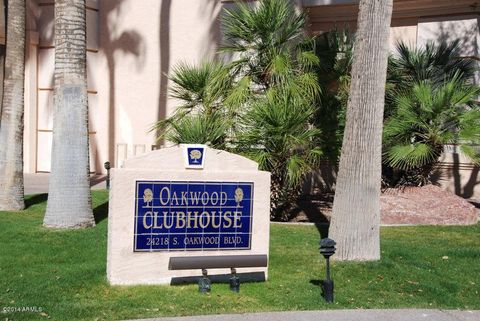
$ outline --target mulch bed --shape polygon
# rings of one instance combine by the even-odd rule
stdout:
[[[478,203],[470,202],[452,193],[434,185],[428,185],[421,187],[391,188],[383,191],[381,197],[381,223],[387,225],[469,225],[477,223],[479,214]],[[291,221],[298,222],[328,223],[332,214],[333,194],[323,194],[318,196],[302,199],[299,203],[298,215]]]

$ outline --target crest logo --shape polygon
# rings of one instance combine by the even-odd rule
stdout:
[[[238,187],[235,191],[234,194],[235,202],[236,200],[237,204],[241,202],[243,200],[244,194],[243,190],[242,189]]]
[[[143,201],[148,206],[150,206],[150,204],[153,200],[153,191],[150,189],[148,188],[144,190]]]
[[[183,151],[185,163],[185,168],[196,169],[203,169],[204,164],[205,160],[206,145],[194,144],[182,144]]]
[[[189,158],[192,159],[192,163],[199,163],[199,161],[197,160],[201,159],[202,155],[202,153],[201,151],[197,149],[192,149],[189,154]]]

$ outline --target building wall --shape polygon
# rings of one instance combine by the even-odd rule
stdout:
[[[462,48],[461,55],[480,59],[479,8],[470,1],[462,0],[453,3],[443,0],[434,2],[422,0],[415,1],[394,0],[394,9],[391,27],[390,42],[390,48],[394,53],[396,43],[401,40],[412,47],[424,46],[428,42],[440,43],[445,41],[449,42],[459,39]],[[442,156],[439,164],[432,178],[434,183],[465,198],[480,199],[480,188],[479,167],[473,163],[456,148],[449,147]],[[304,4],[310,5],[310,32],[314,34],[321,33],[336,28],[347,27],[354,32],[356,25],[356,16],[358,12],[358,1],[350,0],[304,0]],[[328,164],[324,164],[320,169],[314,172],[305,183],[305,193],[314,194],[333,190],[336,176],[335,170]],[[480,76],[477,72],[476,82],[480,84]]]
[[[53,91],[54,81],[53,77],[54,65],[54,0],[27,0],[27,35],[25,79],[25,122],[24,167],[26,172],[50,172],[50,165],[53,118]],[[96,87],[96,56],[98,52],[98,34],[97,30],[98,12],[97,0],[87,0],[87,58],[88,92],[89,106],[91,115],[98,112],[98,91]],[[98,166],[97,129],[100,125],[97,117],[90,117],[89,130],[91,142],[91,170],[95,171]]]
[[[100,90],[104,93],[100,98],[100,104],[108,110],[109,119],[106,119],[107,131],[103,144],[108,152],[103,156],[117,166],[120,166],[126,158],[146,152],[158,145],[155,136],[155,131],[149,131],[155,122],[170,115],[175,108],[176,102],[168,98],[168,80],[167,76],[174,66],[182,61],[193,64],[213,56],[218,42],[219,28],[217,21],[221,6],[217,0],[184,0],[180,1],[164,0],[142,0],[141,5],[135,0],[103,0],[100,4],[100,53],[99,64]]]
[[[222,7],[231,5],[232,1],[220,0],[87,0],[88,83],[90,115],[91,170],[99,173],[103,171],[103,163],[108,160],[115,166],[120,166],[126,158],[146,152],[160,145],[150,129],[155,122],[172,114],[178,102],[168,98],[168,74],[176,64],[182,61],[194,64],[214,56],[221,37],[219,19]],[[53,35],[53,0],[27,0],[28,7],[25,102],[25,172],[49,171],[52,130],[54,50]],[[421,0],[416,2],[395,0],[394,15],[391,32],[391,49],[399,39],[411,45],[421,45],[431,40],[438,41],[461,38],[465,49],[465,55],[478,56],[478,9],[470,7],[468,0],[459,0],[452,8],[453,15],[448,15],[447,0],[439,0],[437,9],[424,7],[432,2]],[[353,31],[356,23],[356,1],[342,0],[297,0],[298,5],[309,6],[310,28],[311,33],[318,33],[337,27],[349,26]],[[478,168],[459,157],[452,156],[451,161],[446,161],[439,183],[458,192],[473,181]],[[480,198],[480,191],[474,190],[470,197]]]
[[[177,103],[167,97],[168,80],[166,76],[177,63],[184,61],[192,64],[213,56],[219,40],[219,15],[223,4],[215,0],[141,0],[87,0],[87,64],[90,122],[91,172],[104,172],[103,163],[108,160],[114,166],[119,166],[126,158],[146,152],[158,146],[154,132],[149,131],[155,122],[166,117],[172,113]],[[26,65],[25,172],[49,172],[53,118],[54,26],[54,11],[53,0],[29,0],[28,18],[31,23],[28,29],[29,46]]]

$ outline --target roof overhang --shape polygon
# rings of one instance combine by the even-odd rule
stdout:
[[[442,17],[466,15],[480,15],[480,0],[394,0],[394,5],[392,19],[392,25],[409,25],[417,23],[419,19],[435,17]],[[307,9],[311,25],[311,31],[317,31],[324,30],[328,26],[336,25],[340,27],[347,26],[355,28],[358,11],[358,0],[302,0],[302,4]]]

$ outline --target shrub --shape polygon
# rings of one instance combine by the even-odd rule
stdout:
[[[301,191],[301,185],[306,175],[319,163],[322,153],[319,146],[320,131],[309,124],[315,112],[310,99],[300,97],[293,93],[294,88],[289,87],[285,88],[272,88],[267,91],[265,96],[254,101],[241,119],[241,125],[236,138],[236,149],[243,154],[259,163],[260,169],[271,171],[271,219],[284,221],[290,219],[291,215]]]
[[[479,157],[469,145],[480,143],[480,110],[476,99],[480,91],[478,86],[466,84],[460,75],[456,73],[451,80],[447,80],[441,85],[436,85],[428,81],[422,81],[415,85],[408,91],[397,96],[395,102],[396,111],[384,125],[384,159],[386,164],[400,172],[400,185],[424,185],[428,183],[430,175],[442,152],[444,144],[460,144],[461,150],[475,160]]]

